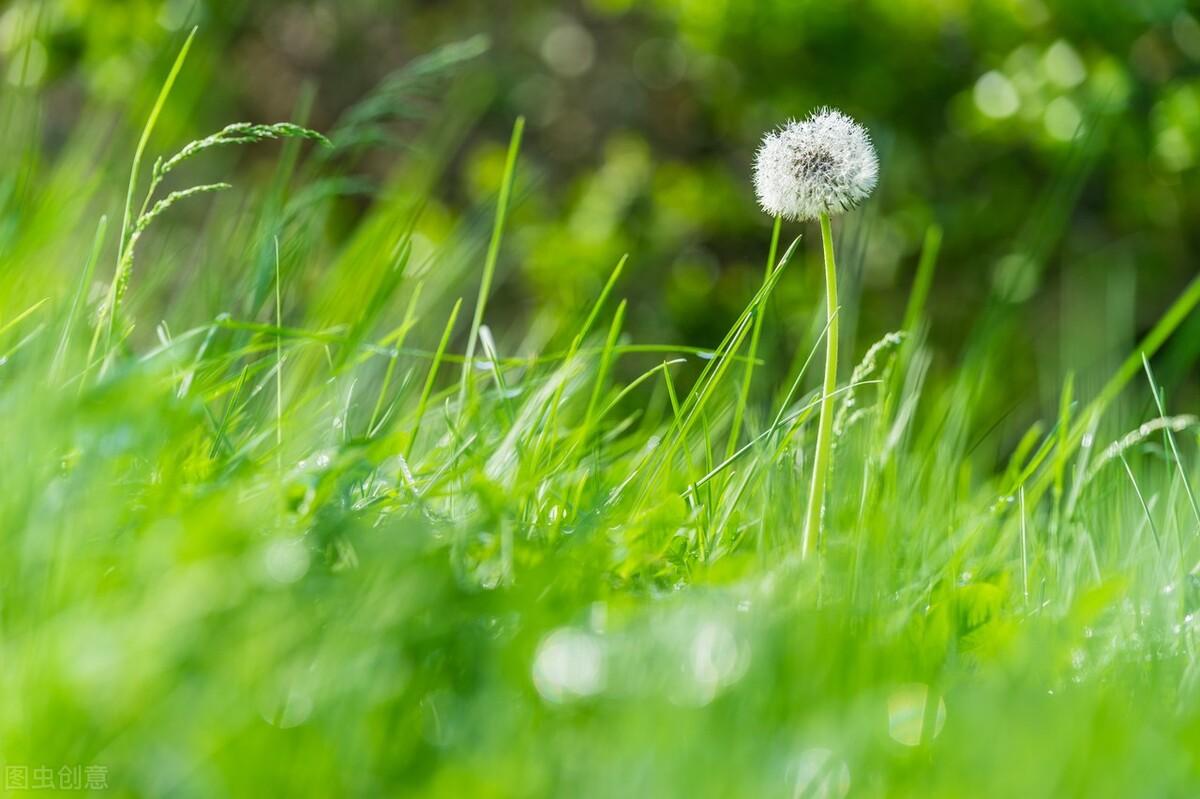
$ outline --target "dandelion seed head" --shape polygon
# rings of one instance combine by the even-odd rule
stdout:
[[[822,213],[835,215],[856,207],[873,192],[878,178],[878,160],[867,130],[845,114],[835,109],[821,108],[802,121],[793,120],[766,135],[756,155],[754,173],[754,182],[759,204],[766,213],[796,221],[816,218]]]

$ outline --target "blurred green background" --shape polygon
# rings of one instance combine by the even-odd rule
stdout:
[[[111,762],[113,779],[154,795],[327,790],[373,795],[406,781],[437,796],[552,795],[556,786],[642,786],[644,794],[769,795],[801,745],[844,751],[867,795],[961,795],[977,779],[1001,796],[1157,796],[1193,782],[1200,683],[1196,661],[1197,585],[1175,590],[1196,548],[1176,474],[1160,448],[1130,454],[1179,557],[1158,554],[1153,517],[1111,464],[1071,516],[1031,498],[1032,572],[1051,575],[1047,616],[1028,616],[1024,493],[1012,495],[1040,427],[1004,477],[994,474],[1035,420],[1058,420],[1064,372],[1075,371],[1074,397],[1085,404],[1194,274],[1200,145],[1200,10],[1179,0],[580,1],[272,2],[27,0],[0,5],[0,264],[6,317],[25,378],[0,395],[3,546],[1,700],[7,762]],[[622,253],[632,257],[613,295],[631,301],[622,334],[648,349],[618,363],[614,387],[653,366],[667,343],[715,346],[761,282],[771,223],[755,206],[749,166],[764,130],[829,103],[867,124],[881,152],[882,184],[867,206],[837,221],[845,373],[880,334],[900,326],[920,251],[932,225],[945,232],[928,314],[933,374],[923,387],[924,347],[900,398],[923,396],[910,447],[881,425],[861,447],[885,460],[872,503],[850,438],[830,516],[867,533],[861,593],[827,615],[793,587],[816,584],[775,562],[795,541],[803,446],[760,462],[750,494],[729,480],[720,531],[746,537],[693,572],[682,476],[664,481],[662,504],[639,518],[605,509],[558,539],[561,498],[597,476],[595,501],[661,439],[665,389],[629,397],[649,406],[644,426],[615,436],[608,461],[490,475],[480,462],[510,434],[501,402],[477,417],[482,437],[435,506],[457,505],[457,516],[410,516],[407,494],[392,463],[411,428],[359,440],[383,358],[343,369],[319,334],[342,324],[340,359],[401,318],[389,245],[414,223],[412,274],[424,288],[413,345],[431,349],[456,297],[474,298],[513,119],[528,118],[515,196],[487,317],[502,354],[548,354],[574,331]],[[235,189],[174,206],[142,241],[125,308],[137,320],[124,370],[83,390],[45,391],[33,315],[57,289],[65,309],[103,213],[110,221],[87,307],[102,299],[134,147],[164,78],[192,26],[200,31],[150,144],[141,183],[153,158],[232,122],[294,119],[331,134],[332,150],[291,143],[205,152],[178,186],[228,179]],[[807,239],[771,298],[756,391],[784,388],[823,324],[820,252],[810,227],[786,226]],[[171,361],[139,358],[229,316],[245,324],[272,319],[274,286],[283,322],[306,332],[289,343],[286,376],[269,396],[274,330],[221,332],[189,396]],[[897,750],[889,717],[915,713],[944,675],[949,718],[937,772],[926,775],[930,749]],[[1200,330],[1192,319],[1153,363],[1173,409],[1194,407]],[[595,661],[611,645],[613,697],[558,708],[555,679]],[[433,486],[462,453],[431,405],[414,469]],[[1143,389],[1124,393],[1094,439],[1104,443],[1157,416]],[[439,47],[467,40],[456,68],[395,84],[397,70]],[[405,354],[395,391],[406,414],[425,364]],[[239,448],[228,460],[217,448],[249,366],[257,383],[226,435]],[[517,535],[516,582],[500,585],[503,568],[505,535]],[[846,574],[851,538],[834,538],[829,574]],[[449,351],[462,352],[465,309]],[[526,501],[549,525],[526,523]]]
[[[518,324],[532,309],[578,308],[593,296],[619,256],[630,252],[630,324],[641,340],[715,343],[759,282],[771,223],[756,207],[748,174],[753,152],[764,130],[822,104],[836,105],[866,123],[876,140],[883,164],[880,188],[868,207],[846,218],[839,231],[849,349],[857,353],[900,321],[922,241],[931,223],[944,228],[941,264],[930,302],[932,337],[944,364],[957,358],[981,316],[1000,321],[987,346],[1010,348],[1012,396],[1034,399],[1023,420],[1054,409],[1061,374],[1070,366],[1092,391],[1194,273],[1200,186],[1194,179],[1200,147],[1200,11],[1183,0],[862,0],[855,2],[792,0],[666,0],[311,2],[181,0],[23,1],[0,11],[0,50],[7,90],[41,98],[32,124],[51,156],[74,135],[108,142],[103,164],[124,165],[163,75],[191,25],[202,35],[156,135],[161,151],[236,120],[302,119],[325,131],[392,71],[442,44],[484,33],[491,48],[420,100],[426,118],[457,120],[424,214],[416,242],[435,254],[467,210],[483,229],[514,117],[528,117],[520,196],[504,251],[493,325]],[[412,113],[394,125],[392,141],[355,159],[362,190],[348,191],[325,233],[333,242],[361,216],[406,150],[428,146]],[[815,247],[808,247],[806,268],[788,276],[774,299],[785,328],[809,330],[821,294]],[[1164,381],[1179,383],[1196,348],[1184,335],[1162,367]],[[273,149],[235,155],[270,167]],[[11,175],[19,171],[23,152],[2,156]],[[790,354],[796,342],[775,339],[764,346]],[[124,174],[102,180],[113,195]],[[183,235],[169,246],[191,247]]]

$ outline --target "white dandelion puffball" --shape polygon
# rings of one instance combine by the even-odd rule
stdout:
[[[868,133],[864,127],[837,109],[821,108],[802,121],[793,120],[766,135],[756,155],[754,173],[754,183],[759,203],[766,213],[798,221],[816,218],[822,213],[834,215],[854,208],[872,193],[878,178],[878,160]]]

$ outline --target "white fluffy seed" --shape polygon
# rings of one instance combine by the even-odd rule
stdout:
[[[766,213],[792,220],[816,219],[822,213],[835,215],[856,207],[872,193],[878,179],[878,160],[867,130],[837,109],[822,108],[800,121],[791,121],[765,136],[756,156],[754,172],[754,183],[759,203]]]

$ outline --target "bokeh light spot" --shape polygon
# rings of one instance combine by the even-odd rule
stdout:
[[[928,696],[928,687],[920,682],[901,686],[891,693],[887,701],[889,737],[902,745],[914,747],[920,744],[923,736]],[[946,716],[946,707],[943,699],[939,696],[931,738],[936,737],[941,731],[944,725]]]
[[[595,56],[595,47],[593,38],[586,29],[574,22],[564,22],[551,29],[544,39],[541,46],[541,55],[548,65],[556,72],[565,77],[577,77],[587,72],[593,64]]]
[[[739,649],[738,643],[733,633],[725,624],[713,621],[700,625],[692,642],[690,654],[690,674],[695,683],[696,697],[700,704],[705,704],[717,695],[722,688],[737,681],[745,671],[747,660]]]
[[[1195,160],[1192,145],[1183,130],[1173,126],[1160,131],[1156,138],[1155,145],[1155,152],[1169,171],[1180,172],[1192,166]]]
[[[1061,141],[1072,141],[1079,131],[1082,120],[1082,116],[1074,102],[1066,97],[1058,97],[1049,103],[1046,108],[1043,117],[1045,129],[1050,136]]]
[[[1012,82],[1000,72],[993,70],[982,75],[976,83],[973,92],[974,101],[979,110],[988,117],[999,119],[1007,118],[1016,113],[1020,105],[1018,93]]]
[[[835,755],[830,749],[818,747],[802,751],[792,763],[790,770],[793,799],[842,799],[848,795],[851,784],[850,772],[846,763]]]
[[[1060,39],[1052,44],[1047,50],[1043,58],[1043,68],[1047,77],[1054,83],[1065,88],[1072,88],[1083,82],[1086,77],[1086,69],[1082,60],[1074,48],[1064,40]]]
[[[299,539],[281,539],[269,543],[264,554],[264,564],[267,575],[274,581],[283,584],[294,583],[304,576],[310,566],[310,556],[304,544]]]
[[[1200,60],[1200,24],[1193,15],[1181,11],[1172,22],[1172,35],[1177,47],[1192,60]]]
[[[535,687],[544,699],[556,703],[562,703],[596,694],[603,690],[605,679],[604,649],[600,638],[589,633],[569,628],[564,628],[555,631],[542,640],[537,649],[532,669],[532,677]]]

